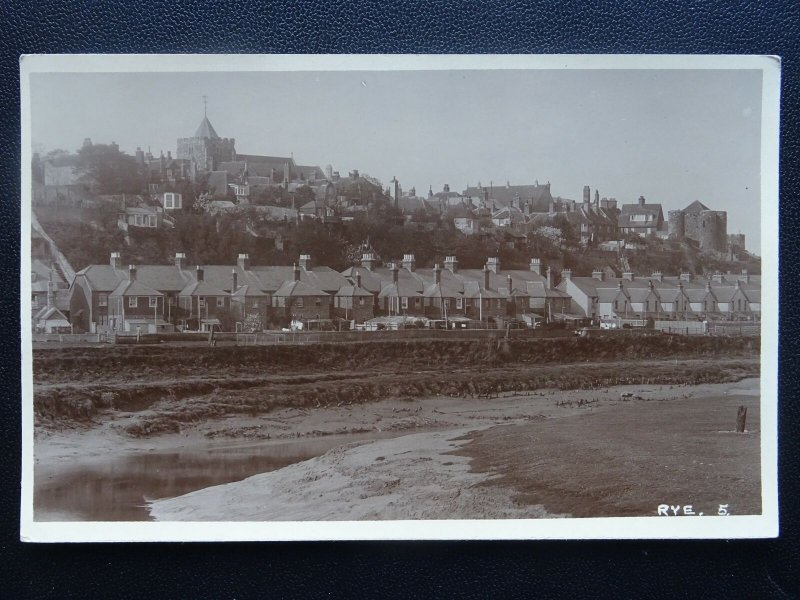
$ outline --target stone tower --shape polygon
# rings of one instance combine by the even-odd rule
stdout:
[[[197,172],[209,172],[219,168],[220,163],[235,160],[235,138],[222,138],[218,135],[207,116],[207,111],[204,107],[204,116],[193,137],[177,139],[177,158],[195,161]]]
[[[685,225],[684,214],[682,210],[672,210],[668,212],[668,229],[669,237],[676,240],[685,240]]]

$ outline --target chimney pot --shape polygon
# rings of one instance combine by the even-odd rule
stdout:
[[[200,282],[204,280],[204,272],[203,268],[199,265],[197,265],[196,268],[196,278],[198,282]]]
[[[530,270],[538,275],[541,275],[541,260],[538,258],[532,258],[530,262]]]

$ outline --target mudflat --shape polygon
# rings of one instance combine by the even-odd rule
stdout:
[[[733,515],[760,513],[758,347],[747,340],[678,340],[659,346],[657,339],[615,349],[591,340],[540,341],[536,344],[411,344],[263,349],[121,348],[49,350],[36,353],[34,408],[36,419],[34,502],[36,519],[105,520],[143,518],[174,520],[253,520],[515,518],[652,515],[660,503],[693,504],[699,512],[727,502]],[[747,433],[734,434],[736,408],[748,406]],[[133,462],[148,473],[139,479],[124,470]],[[137,510],[115,510],[126,501]],[[82,505],[81,488],[92,503]],[[594,351],[604,359],[588,360]],[[75,490],[62,499],[62,490]]]

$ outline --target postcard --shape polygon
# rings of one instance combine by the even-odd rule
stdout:
[[[22,115],[21,272],[23,459],[21,538],[30,542],[439,539],[756,538],[778,536],[777,428],[779,58],[767,56],[299,55],[30,55],[21,58]]]

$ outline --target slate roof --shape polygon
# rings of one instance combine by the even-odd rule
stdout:
[[[343,286],[336,294],[336,296],[345,297],[371,297],[374,295],[372,293],[362,287],[357,286],[348,284]]]
[[[238,287],[236,291],[231,294],[233,298],[254,297],[265,297],[268,295],[256,286],[246,284]]]
[[[523,202],[531,200],[533,205],[532,207],[534,212],[546,212],[549,208],[549,202],[552,198],[550,191],[549,185],[511,185],[507,186],[493,186],[489,188],[469,187],[464,191],[463,195],[473,197],[484,198],[484,188],[488,193],[488,199],[491,203],[493,199],[498,205],[505,206],[510,205],[517,196]]]
[[[282,297],[324,296],[328,296],[328,293],[309,284],[303,281],[295,281],[285,281],[273,294],[273,296]]]
[[[62,312],[58,308],[45,306],[37,312],[34,318],[35,321],[52,320],[60,321],[65,326],[69,326],[70,324],[68,320]]]
[[[221,289],[214,286],[207,281],[203,280],[204,281],[194,282],[189,284],[180,291],[180,296],[224,296],[228,294]]]
[[[163,294],[157,290],[148,286],[137,280],[130,281],[126,279],[120,282],[110,295],[115,297],[120,296],[126,297],[129,296],[163,296]]]
[[[205,115],[204,117],[195,133],[194,137],[198,138],[219,139],[219,137],[208,118]]]
[[[618,217],[618,227],[634,228],[638,227],[641,228],[658,226],[663,219],[663,212],[661,204],[655,203],[641,205],[636,203],[632,204],[624,204]],[[649,222],[631,221],[634,214],[648,214],[653,216],[654,220]]]

